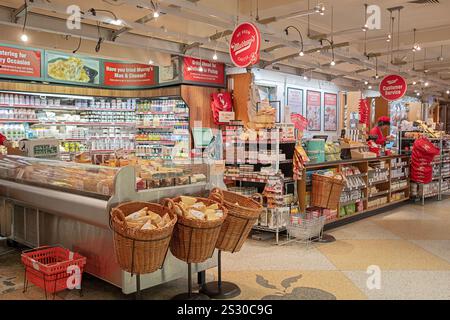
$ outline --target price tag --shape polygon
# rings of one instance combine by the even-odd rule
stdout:
[[[229,123],[231,121],[235,120],[235,113],[233,112],[219,111],[219,122],[222,123]]]

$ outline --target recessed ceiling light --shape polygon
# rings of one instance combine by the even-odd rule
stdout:
[[[427,80],[424,84],[426,87],[429,86],[429,82]]]
[[[368,81],[364,81],[364,84],[367,85],[368,85]]]
[[[369,84],[368,89],[372,89],[372,86],[370,85]]]
[[[447,95],[450,94],[450,90],[447,90],[446,93]]]
[[[416,95],[419,96],[420,96],[420,92],[417,92]]]

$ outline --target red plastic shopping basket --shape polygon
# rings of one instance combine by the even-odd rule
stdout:
[[[77,283],[72,281],[73,279],[78,280],[81,287],[81,282],[83,270],[86,263],[86,258],[75,252],[73,252],[60,246],[45,246],[23,251],[20,257],[25,268],[25,280],[24,293],[26,290],[26,280],[50,293],[55,293],[64,290],[68,288],[68,277],[79,276],[79,278],[70,278],[71,283]]]

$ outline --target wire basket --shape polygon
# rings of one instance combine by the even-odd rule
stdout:
[[[317,237],[321,238],[325,221],[326,216],[321,216],[317,217],[313,217],[308,219],[301,219],[298,223],[294,223],[290,222],[287,226],[287,230],[289,237],[292,237],[300,241],[311,242],[312,239]]]

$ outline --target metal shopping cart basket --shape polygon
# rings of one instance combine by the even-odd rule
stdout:
[[[292,242],[302,242],[308,245],[316,238],[321,239],[323,232],[324,225],[325,221],[325,216],[320,216],[318,217],[313,217],[298,219],[298,222],[291,220],[287,226],[288,239],[285,243]]]

